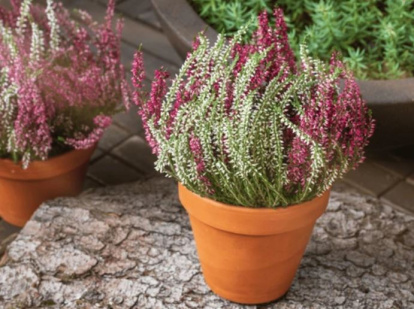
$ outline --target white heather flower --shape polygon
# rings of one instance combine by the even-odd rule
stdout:
[[[53,9],[53,0],[47,0],[47,6],[45,11],[48,19],[48,21],[50,28],[50,46],[52,50],[56,50],[59,48],[60,38],[60,31],[59,27],[55,13]]]
[[[30,9],[32,2],[32,0],[25,0],[21,3],[20,14],[16,23],[16,31],[19,35],[23,35],[24,30],[25,32],[26,24],[27,20],[30,14]]]
[[[37,61],[42,57],[44,50],[44,39],[43,32],[36,23],[31,23],[32,33],[32,38],[30,50],[30,59],[33,61]]]

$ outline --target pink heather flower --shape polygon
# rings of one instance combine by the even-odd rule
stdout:
[[[204,157],[200,140],[196,137],[192,134],[189,140],[189,146],[194,158],[196,165],[196,169],[198,174],[199,180],[205,184],[208,189],[209,193],[213,195],[214,191],[211,187],[211,183],[209,179],[205,176],[206,169],[203,157]]]
[[[112,21],[114,16],[115,8],[115,0],[109,0],[108,2],[105,19],[105,26],[107,29],[111,29],[112,25]]]
[[[156,125],[160,117],[162,101],[166,93],[167,89],[166,80],[169,76],[169,73],[161,69],[162,70],[156,70],[155,73],[154,81],[151,88],[150,97],[146,105],[148,109],[148,115],[155,117],[153,118]]]
[[[161,109],[162,101],[166,93],[167,89],[166,79],[170,76],[166,71],[162,70],[156,70],[150,93],[150,96],[146,103],[142,104],[139,113],[142,119],[147,141],[151,147],[154,154],[158,154],[158,145],[151,133],[148,124],[149,120],[153,121],[154,125],[157,126],[161,115]],[[136,104],[140,104],[137,101]]]
[[[143,86],[143,82],[145,78],[145,72],[143,60],[143,54],[141,51],[137,51],[134,55],[131,72],[132,74],[132,83],[134,87],[138,90],[141,90]],[[137,105],[136,103],[137,106],[141,105],[141,103],[136,101]]]
[[[18,89],[16,97],[11,100],[13,112],[7,117],[0,113],[0,150],[4,152],[4,145],[9,145],[7,152],[16,154],[18,158],[47,159],[52,146],[64,144],[80,149],[93,146],[100,138],[104,130],[110,123],[110,117],[118,111],[119,102],[123,102],[128,108],[131,90],[125,79],[125,72],[120,60],[120,40],[123,23],[118,20],[115,31],[112,29],[115,1],[110,0],[104,24],[95,23],[88,13],[80,12],[81,23],[75,22],[60,3],[54,3],[53,10],[59,30],[59,44],[55,50],[51,48],[51,31],[49,21],[44,7],[31,4],[29,20],[36,23],[44,35],[44,43],[38,58],[31,57],[32,27],[28,21],[22,36],[16,29],[16,21],[20,14],[21,0],[12,0],[10,11],[0,6],[0,19],[3,25],[10,28],[17,55],[12,54],[10,46],[0,42],[0,68],[8,68],[7,81],[2,87],[8,87],[15,84]],[[15,135],[15,143],[11,139],[10,131]]]
[[[311,163],[309,159],[310,153],[310,147],[304,142],[297,137],[294,137],[292,142],[291,147],[288,152],[288,175],[287,175],[290,180],[290,184],[287,189],[293,191],[298,190],[291,184],[294,184],[303,188],[306,180],[309,176],[311,171],[310,166]]]
[[[97,115],[93,120],[95,127],[89,134],[83,134],[79,132],[77,134],[74,138],[67,138],[66,143],[76,149],[87,149],[95,146],[102,136],[105,129],[111,125],[112,121],[111,117],[102,115]]]
[[[33,154],[42,159],[46,159],[51,147],[52,139],[50,130],[47,123],[47,114],[44,103],[38,90],[35,86],[33,80],[20,80],[21,86],[19,90],[17,102],[17,115],[14,123],[14,127],[16,138],[16,148],[22,152],[33,152]]]
[[[145,72],[143,60],[143,54],[139,49],[134,55],[131,72],[132,74],[132,84],[135,89],[132,100],[136,106],[140,106],[143,104],[142,101],[143,93],[142,95],[143,82],[145,78]]]
[[[197,50],[200,44],[200,40],[198,36],[197,36],[192,43],[192,49],[193,51]],[[188,52],[187,55],[187,59],[190,56],[191,52]]]
[[[287,28],[284,18],[283,14],[283,10],[279,8],[274,10],[275,24],[275,34],[273,43],[274,43],[278,50],[279,54],[278,56],[287,64],[286,68],[288,72],[295,72],[296,68],[295,59],[293,51],[290,46],[288,41]]]

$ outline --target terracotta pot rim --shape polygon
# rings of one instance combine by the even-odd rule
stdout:
[[[286,207],[282,206],[274,208],[264,207],[255,207],[239,206],[225,203],[221,202],[205,197],[203,197],[193,192],[180,183],[177,184],[190,192],[198,197],[198,198],[206,201],[213,206],[224,209],[230,209],[238,212],[251,213],[255,213],[259,212],[265,215],[274,214],[275,211],[279,212],[279,215],[287,215],[292,212],[293,207],[300,207],[314,200],[307,201],[302,203],[293,204]],[[324,194],[329,191],[328,189]],[[317,199],[318,197],[314,198]]]
[[[320,196],[306,202],[289,206],[285,208],[254,208],[235,206],[222,203],[206,198],[200,196],[188,189],[179,182],[179,195],[181,202],[189,215],[205,223],[218,229],[234,233],[249,235],[268,235],[284,233],[309,225],[313,225],[317,218],[325,211],[330,193],[330,188]],[[273,224],[268,224],[269,220]]]
[[[31,162],[28,168],[24,169],[18,164],[9,159],[0,159],[0,178],[23,181],[28,181],[48,179],[70,172],[88,161],[90,156],[96,148],[96,144],[92,147],[87,149],[82,149],[78,150],[74,149],[46,160],[42,161],[35,161]]]

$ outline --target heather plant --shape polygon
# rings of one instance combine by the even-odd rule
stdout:
[[[194,7],[207,22],[220,32],[231,35],[248,22],[252,16],[263,10],[272,11],[275,5],[281,7],[285,13],[289,30],[289,40],[296,55],[299,55],[300,45],[306,38],[310,55],[328,61],[333,50],[341,52],[348,67],[353,70],[358,79],[393,79],[413,76],[414,72],[414,0],[408,0],[306,0],[300,0],[296,1],[284,0],[192,0]],[[247,34],[252,32],[251,27]]]
[[[156,71],[148,100],[139,97],[142,78],[142,54],[136,53],[133,68],[133,83],[138,86],[134,100],[139,106],[148,142],[157,156],[156,169],[172,177],[197,194],[228,204],[255,207],[275,207],[291,205],[311,199],[329,189],[334,181],[350,169],[356,167],[364,158],[364,148],[373,132],[373,122],[352,75],[334,54],[329,65],[309,56],[306,47],[302,45],[300,63],[296,65],[292,51],[289,45],[283,15],[280,9],[274,11],[275,28],[270,27],[266,12],[259,16],[259,26],[251,41],[244,44],[242,38],[246,29],[239,30],[229,43],[221,34],[211,49],[207,38],[201,34],[194,43],[194,50],[189,55],[169,87],[167,80],[168,74],[162,70]],[[340,80],[344,85],[340,91]]]
[[[111,124],[111,115],[118,111],[122,100],[127,107],[129,100],[129,91],[120,57],[120,38],[123,25],[121,21],[117,21],[115,31],[112,26],[115,2],[109,1],[105,21],[101,24],[96,23],[86,12],[80,11],[74,12],[75,20],[61,4],[48,0],[45,7],[33,4],[31,0],[12,0],[10,10],[0,7],[0,158],[10,158],[26,167],[31,160],[44,160],[51,156],[75,149],[86,149],[94,146],[103,134],[104,129]]]

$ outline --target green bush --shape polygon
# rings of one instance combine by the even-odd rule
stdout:
[[[192,0],[194,6],[201,16],[218,31],[232,36],[242,25],[247,23],[262,10],[272,11],[275,5],[281,7],[284,11],[288,25],[290,42],[297,55],[301,44],[305,39],[311,55],[321,59],[328,60],[333,50],[341,52],[346,63],[359,79],[394,79],[414,76],[414,0],[284,0]],[[253,24],[250,29],[254,29],[257,25]]]

